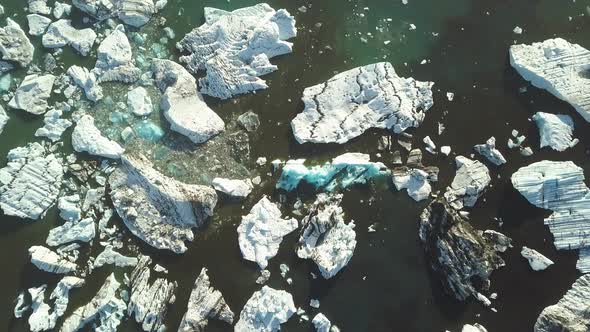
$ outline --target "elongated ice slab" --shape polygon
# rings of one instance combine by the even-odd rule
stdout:
[[[400,133],[411,127],[418,127],[425,117],[425,113],[433,104],[431,87],[434,83],[417,81],[412,78],[402,78],[397,75],[392,65],[386,61],[349,70],[335,76],[326,82],[305,89],[302,97],[305,107],[303,112],[295,117],[291,124],[295,138],[300,143],[344,143],[362,134],[367,130],[371,128],[389,129],[395,133]]]
[[[292,52],[292,44],[285,41],[296,36],[295,19],[284,8],[276,11],[264,2],[253,6],[242,8],[229,12],[224,10],[208,7],[204,8],[205,23],[201,26],[192,30],[177,44],[177,48],[188,55],[180,56],[180,62],[185,63],[190,72],[195,74],[200,70],[206,70],[206,76],[199,81],[201,88],[201,93],[224,99],[230,98],[236,95],[267,88],[266,82],[258,77],[279,69],[270,63],[269,59]]]
[[[389,173],[384,164],[377,162],[370,162],[370,157],[368,154],[356,153],[346,153],[335,158],[331,161],[321,165],[306,167],[304,159],[292,160],[287,161],[282,170],[282,174],[276,185],[277,188],[290,191],[296,188],[302,181],[310,184],[319,190],[332,191],[338,188],[346,188],[354,184],[364,184],[370,179],[386,175]]]
[[[577,111],[586,121],[590,122],[590,78],[587,73],[590,65],[590,51],[577,44],[572,44],[561,38],[554,38],[528,45],[524,44],[510,46],[510,63],[522,77],[540,89],[544,89],[558,98],[567,102],[574,107]]]
[[[99,129],[95,126],[93,117],[89,115],[83,115],[77,122],[72,135],[72,144],[75,151],[80,152],[86,152],[92,155],[116,159],[120,158],[124,150],[118,143],[103,136]]]

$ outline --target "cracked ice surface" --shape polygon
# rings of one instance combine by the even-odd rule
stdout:
[[[292,52],[292,44],[285,41],[296,36],[295,19],[284,8],[276,11],[264,2],[250,7],[241,8],[231,12],[209,7],[204,8],[205,23],[201,26],[194,29],[189,33],[177,44],[177,48],[188,55],[180,57],[180,61],[185,64],[192,73],[202,70],[206,70],[206,76],[199,81],[201,88],[201,93],[224,99],[230,98],[236,95],[267,88],[266,82],[258,77],[279,69],[268,60],[274,57]]]
[[[540,89],[544,89],[558,98],[567,102],[574,107],[577,111],[586,121],[590,122],[590,80],[587,74],[590,63],[590,51],[577,44],[572,44],[561,38],[554,38],[528,45],[524,44],[510,46],[510,63],[522,77]]]
[[[42,216],[56,201],[60,191],[62,178],[64,173],[61,159],[49,152],[46,147],[38,143],[31,143],[26,146],[13,149],[7,154],[8,164],[0,170],[0,206],[6,215],[35,220]]]
[[[432,92],[431,88],[434,83],[417,81],[412,78],[403,78],[398,76],[390,62],[381,62],[352,69],[339,74],[325,82],[305,89],[302,98],[305,105],[304,111],[296,116],[291,124],[295,138],[300,143],[344,143],[362,134],[367,130],[371,128],[389,129],[395,133],[400,133],[411,127],[418,127],[424,119],[425,113],[433,104]]]

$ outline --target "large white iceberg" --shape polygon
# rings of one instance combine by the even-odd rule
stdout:
[[[590,303],[588,300],[590,297],[590,273],[582,276],[574,283],[569,291],[559,300],[557,304],[546,307],[539,316],[534,326],[534,332],[545,332],[564,331],[579,332],[588,331],[588,326],[590,326],[590,317],[588,313],[590,310]]]
[[[573,146],[578,143],[578,139],[573,139],[573,134],[574,124],[572,119],[570,116],[561,114],[553,114],[541,112],[537,112],[533,117],[539,130],[541,142],[540,143],[540,148],[548,146],[557,151],[563,151]]]
[[[305,107],[303,112],[295,117],[291,124],[295,138],[300,143],[344,143],[362,134],[370,128],[377,128],[388,129],[399,134],[408,128],[420,126],[425,116],[425,112],[433,105],[433,100],[431,88],[434,83],[417,81],[412,78],[402,78],[397,75],[392,65],[387,62],[381,62],[352,69],[337,75],[326,82],[305,89],[302,97]]]
[[[289,319],[296,311],[292,295],[283,290],[277,290],[264,285],[261,290],[255,292],[247,302],[241,312],[239,320],[234,328],[234,332],[274,332],[280,330],[280,325],[288,321]]]
[[[283,189],[289,191],[293,190],[303,181],[313,186],[318,190],[322,189],[328,191],[332,191],[338,188],[346,188],[354,184],[365,184],[369,179],[386,175],[390,173],[382,162],[370,162],[370,157],[368,154],[356,153],[345,153],[322,165],[307,167],[304,159],[291,160],[287,161],[282,170],[281,176],[276,184],[276,188]]]
[[[590,122],[590,79],[587,73],[590,62],[590,51],[577,44],[572,44],[561,38],[554,38],[528,45],[524,44],[512,45],[510,49],[510,63],[523,78],[531,82],[534,86],[546,90],[558,98],[567,102],[574,107],[577,111],[586,121]]]
[[[121,165],[110,175],[109,182],[111,190],[111,198],[118,214],[132,233],[150,245],[156,248],[170,250],[176,253],[182,253],[188,250],[184,242],[193,240],[194,236],[192,229],[203,225],[212,214],[217,201],[217,196],[215,190],[209,187],[198,185],[186,184],[163,175],[154,169],[149,161],[144,157],[123,156]]]
[[[6,215],[14,216],[36,220],[43,216],[50,207],[54,205],[60,191],[64,170],[61,159],[54,154],[50,153],[47,147],[35,142],[23,147],[12,149],[7,156],[8,164],[0,170],[0,206]]]
[[[239,246],[244,259],[257,263],[261,269],[265,269],[268,263],[268,260],[276,255],[283,237],[295,230],[298,226],[297,220],[293,218],[288,220],[281,218],[282,213],[276,204],[271,202],[265,195],[251,210],[249,214],[243,217],[241,222],[237,229],[239,236]]]
[[[44,75],[33,74],[25,77],[15,92],[14,95],[8,104],[9,107],[16,109],[20,109],[36,115],[45,113],[47,109],[48,105],[47,101],[51,94],[53,85],[56,78],[55,76],[50,74]]]
[[[279,69],[270,63],[269,59],[292,52],[292,44],[285,41],[296,36],[295,20],[284,8],[276,11],[264,2],[253,6],[242,8],[229,12],[224,10],[208,7],[204,8],[205,23],[188,34],[176,45],[182,52],[189,54],[180,57],[180,61],[186,64],[188,70],[195,74],[200,70],[206,70],[206,76],[199,81],[201,88],[201,93],[224,99],[228,99],[236,95],[267,88],[266,82],[258,77]]]
[[[331,278],[337,274],[340,270],[346,266],[352,257],[356,246],[356,234],[354,230],[355,225],[353,221],[345,225],[343,211],[340,206],[342,198],[342,194],[331,195],[320,193],[310,210],[310,212],[302,221],[303,229],[300,236],[297,250],[297,254],[300,258],[307,259],[312,259],[317,265],[323,277],[327,279]]]
[[[253,189],[253,185],[249,179],[243,180],[232,179],[220,178],[214,178],[212,182],[212,186],[218,191],[223,193],[231,197],[240,198],[246,198],[250,193]]]
[[[103,136],[98,128],[94,124],[94,120],[92,116],[88,115],[83,115],[77,122],[72,135],[72,144],[75,151],[80,152],[86,152],[92,155],[116,159],[120,158],[124,150],[118,143]]]
[[[181,134],[186,136],[195,143],[202,143],[217,135],[223,131],[225,127],[223,120],[211,109],[207,105],[200,94],[197,90],[195,78],[180,65],[169,60],[154,59],[152,63],[152,70],[157,84],[159,88],[164,94],[161,100],[160,104],[166,118],[171,123],[171,129]]]

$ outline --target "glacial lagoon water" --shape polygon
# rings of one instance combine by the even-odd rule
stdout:
[[[458,304],[444,295],[430,275],[418,237],[418,215],[428,202],[415,203],[405,192],[397,192],[390,183],[378,182],[345,190],[343,206],[348,220],[355,220],[358,244],[350,264],[332,280],[312,279],[309,272],[317,272],[314,263],[298,259],[294,251],[297,233],[288,234],[268,269],[273,273],[268,285],[291,292],[296,304],[315,314],[308,306],[310,298],[320,299],[322,312],[344,331],[459,331],[462,324],[479,322],[491,331],[530,331],[541,309],[558,301],[579,274],[575,269],[576,252],[557,252],[542,219],[549,213],[531,206],[510,185],[510,175],[518,168],[540,160],[571,160],[589,172],[590,126],[568,105],[526,83],[508,64],[508,47],[514,43],[529,43],[559,36],[590,49],[590,19],[586,10],[587,1],[410,0],[405,6],[400,0],[347,0],[298,1],[267,1],[274,9],[285,8],[297,18],[298,35],[294,40],[294,53],[271,60],[280,70],[264,77],[270,88],[224,101],[206,97],[207,103],[228,123],[250,110],[260,115],[261,128],[250,136],[250,158],[241,164],[223,161],[228,151],[213,147],[206,152],[168,129],[166,120],[156,113],[149,120],[164,129],[164,137],[156,142],[139,138],[128,143],[128,148],[148,155],[163,173],[192,183],[207,183],[215,173],[255,176],[260,175],[263,181],[243,203],[221,201],[209,225],[198,231],[186,254],[177,255],[152,249],[125,232],[127,247],[139,249],[170,270],[168,278],[179,283],[175,304],[171,306],[165,321],[169,331],[175,331],[182,318],[194,279],[205,265],[215,288],[221,290],[232,309],[238,313],[253,292],[261,287],[254,282],[259,274],[256,264],[242,260],[235,231],[240,220],[265,193],[278,202],[279,194],[274,188],[279,175],[271,175],[271,164],[260,167],[253,162],[262,155],[269,160],[296,158],[323,161],[345,152],[363,152],[391,167],[391,157],[386,153],[378,159],[377,139],[387,132],[375,129],[343,145],[299,145],[292,136],[289,121],[304,108],[300,97],[304,88],[321,82],[341,71],[379,61],[391,61],[399,75],[434,82],[434,104],[421,127],[412,131],[415,146],[422,146],[421,139],[429,134],[438,145],[450,145],[456,154],[471,155],[473,146],[494,135],[509,162],[501,167],[490,166],[493,185],[471,211],[471,222],[480,229],[496,229],[513,238],[515,248],[504,254],[507,266],[492,274],[492,291],[497,292],[496,314],[475,301]],[[0,331],[29,331],[25,320],[12,318],[13,301],[21,290],[46,283],[52,288],[60,277],[39,271],[29,263],[27,248],[44,242],[49,230],[61,223],[54,207],[43,220],[29,222],[0,214]],[[203,6],[234,9],[257,3],[250,0],[217,1],[171,0],[161,15],[176,34],[175,39],[162,43],[165,34],[152,23],[141,29],[149,32],[144,49],[136,52],[178,58],[174,43],[203,21]],[[580,144],[564,153],[539,148],[539,135],[531,117],[537,111],[572,115]],[[33,134],[42,124],[42,117],[15,110],[8,110],[11,119],[0,137],[0,166],[4,166],[7,151],[38,139]],[[94,271],[83,288],[72,291],[66,316],[92,298],[112,268],[106,267]],[[118,138],[123,127],[111,104],[104,103],[88,108],[105,134]],[[523,245],[537,249],[557,263],[544,272],[533,272],[517,250]],[[425,154],[424,164],[441,167],[437,190],[443,190],[454,178],[454,159]],[[528,137],[526,142],[536,153],[528,158],[504,147],[514,128]],[[92,68],[95,57],[81,58],[66,47],[56,73],[76,63]],[[1,0],[7,14],[27,29],[22,0]],[[282,327],[284,331],[311,331],[313,326],[294,317]],[[293,284],[289,285],[280,277],[279,264],[288,263]],[[133,320],[125,320],[118,331],[141,331]],[[207,331],[228,331],[228,326],[211,320]],[[38,65],[44,52],[39,38],[33,37]],[[113,84],[106,92],[116,102],[122,89]],[[209,157],[222,159],[223,168],[211,169]],[[306,201],[314,200],[310,190],[302,187],[299,193]],[[64,151],[70,152],[69,129],[64,135]],[[83,26],[81,12],[73,11],[72,19]],[[444,123],[446,130],[437,136],[438,121]],[[446,92],[456,93],[453,102],[447,101]],[[16,79],[24,77],[23,70],[11,73]],[[377,233],[367,233],[370,224],[376,224]],[[524,30],[522,34],[512,32],[516,25]],[[305,4],[308,8],[305,14],[297,9]],[[120,277],[126,270],[114,269]],[[96,244],[93,256],[101,250]]]

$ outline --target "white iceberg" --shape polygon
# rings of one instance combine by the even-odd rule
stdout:
[[[92,116],[88,115],[83,115],[77,122],[72,134],[72,144],[75,151],[80,152],[86,152],[90,154],[107,158],[117,159],[120,158],[124,150],[118,143],[103,136],[98,128],[94,124],[94,120]]]
[[[499,166],[507,162],[506,160],[500,151],[496,149],[496,143],[495,137],[491,137],[483,144],[479,144],[474,146],[475,151],[486,158],[492,163]]]
[[[427,172],[421,169],[402,167],[392,170],[392,180],[397,190],[407,189],[407,194],[416,201],[420,201],[426,199],[430,195],[432,188],[429,182],[429,176]]]
[[[127,99],[127,103],[132,113],[138,116],[142,116],[149,115],[153,110],[153,106],[150,98],[146,90],[142,87],[137,87],[132,90],[128,92]]]
[[[530,266],[534,271],[539,271],[547,269],[547,268],[555,263],[537,251],[533,249],[523,246],[521,252],[521,256],[527,259]]]
[[[40,137],[45,137],[49,139],[53,142],[59,141],[64,131],[72,125],[72,123],[70,120],[61,118],[63,111],[56,109],[52,109],[45,113],[44,118],[44,126],[40,128],[35,132],[35,136]]]
[[[7,18],[5,27],[0,29],[0,54],[2,55],[1,60],[17,62],[21,67],[26,67],[33,61],[34,47],[28,38],[25,33],[17,23],[11,19]]]
[[[8,114],[7,116],[6,112],[2,106],[0,104],[0,134],[2,134],[3,130],[9,119]]]
[[[29,14],[28,16],[27,14],[27,19],[29,27],[29,34],[33,36],[39,36],[43,34],[46,30],[49,25],[52,21],[52,20],[48,18],[41,15],[35,14]]]
[[[451,206],[459,211],[464,207],[473,207],[479,198],[491,181],[488,168],[482,163],[476,160],[472,160],[463,156],[457,156],[455,159],[457,170],[454,178],[450,186],[446,190],[444,196]]]
[[[239,320],[234,328],[234,332],[249,332],[253,331],[262,332],[274,332],[280,330],[280,325],[288,321],[289,319],[296,311],[292,295],[283,290],[276,290],[267,286],[263,286],[261,290],[255,292],[247,302],[241,312]]]
[[[96,257],[94,261],[93,266],[95,268],[101,267],[108,264],[118,266],[116,267],[121,267],[136,266],[138,262],[138,258],[125,256],[114,250],[113,246],[107,245],[104,250]]]
[[[236,95],[267,88],[266,82],[258,77],[279,69],[268,61],[274,57],[292,52],[292,44],[285,41],[296,36],[295,19],[284,8],[276,11],[264,2],[253,6],[242,8],[229,12],[224,10],[208,7],[204,8],[205,23],[187,34],[177,45],[180,51],[189,54],[180,57],[180,62],[185,63],[190,72],[195,74],[200,70],[206,71],[206,76],[200,79],[201,93],[224,99],[230,98]]]
[[[31,259],[31,263],[41,270],[52,273],[61,274],[65,274],[76,271],[77,265],[62,257],[49,249],[42,246],[33,246],[28,249]]]
[[[69,45],[83,56],[88,55],[92,47],[97,36],[93,29],[89,28],[81,29],[79,30],[73,27],[70,20],[65,19],[61,19],[50,24],[42,38],[42,43],[45,48],[60,48]]]
[[[53,85],[56,78],[55,76],[50,74],[44,75],[32,74],[25,77],[15,92],[14,95],[8,104],[9,107],[16,109],[20,109],[30,113],[38,115],[46,112],[48,105],[47,101],[51,94]]]
[[[50,230],[46,240],[46,244],[53,247],[72,242],[90,242],[95,236],[96,232],[95,230],[96,226],[92,218],[86,218],[79,221],[67,221],[62,225]]]
[[[288,220],[281,218],[282,213],[276,204],[271,202],[265,195],[257,204],[253,206],[249,214],[243,217],[241,222],[237,229],[239,236],[239,246],[244,259],[257,263],[261,269],[265,269],[268,263],[268,260],[276,255],[283,237],[295,230],[298,226],[297,220],[293,218]]]
[[[418,127],[425,117],[425,113],[433,104],[431,87],[434,83],[417,81],[412,78],[402,78],[397,75],[392,65],[386,61],[349,70],[335,76],[326,82],[305,89],[302,97],[305,107],[303,112],[295,117],[291,124],[295,138],[300,143],[344,143],[355,137],[359,136],[371,128],[389,129],[395,133],[400,133],[411,127]]]
[[[563,151],[577,144],[579,139],[573,139],[573,134],[574,124],[572,119],[570,116],[561,114],[553,114],[541,112],[537,112],[533,117],[539,130],[541,140],[540,145],[541,148],[548,146],[557,151]]]

